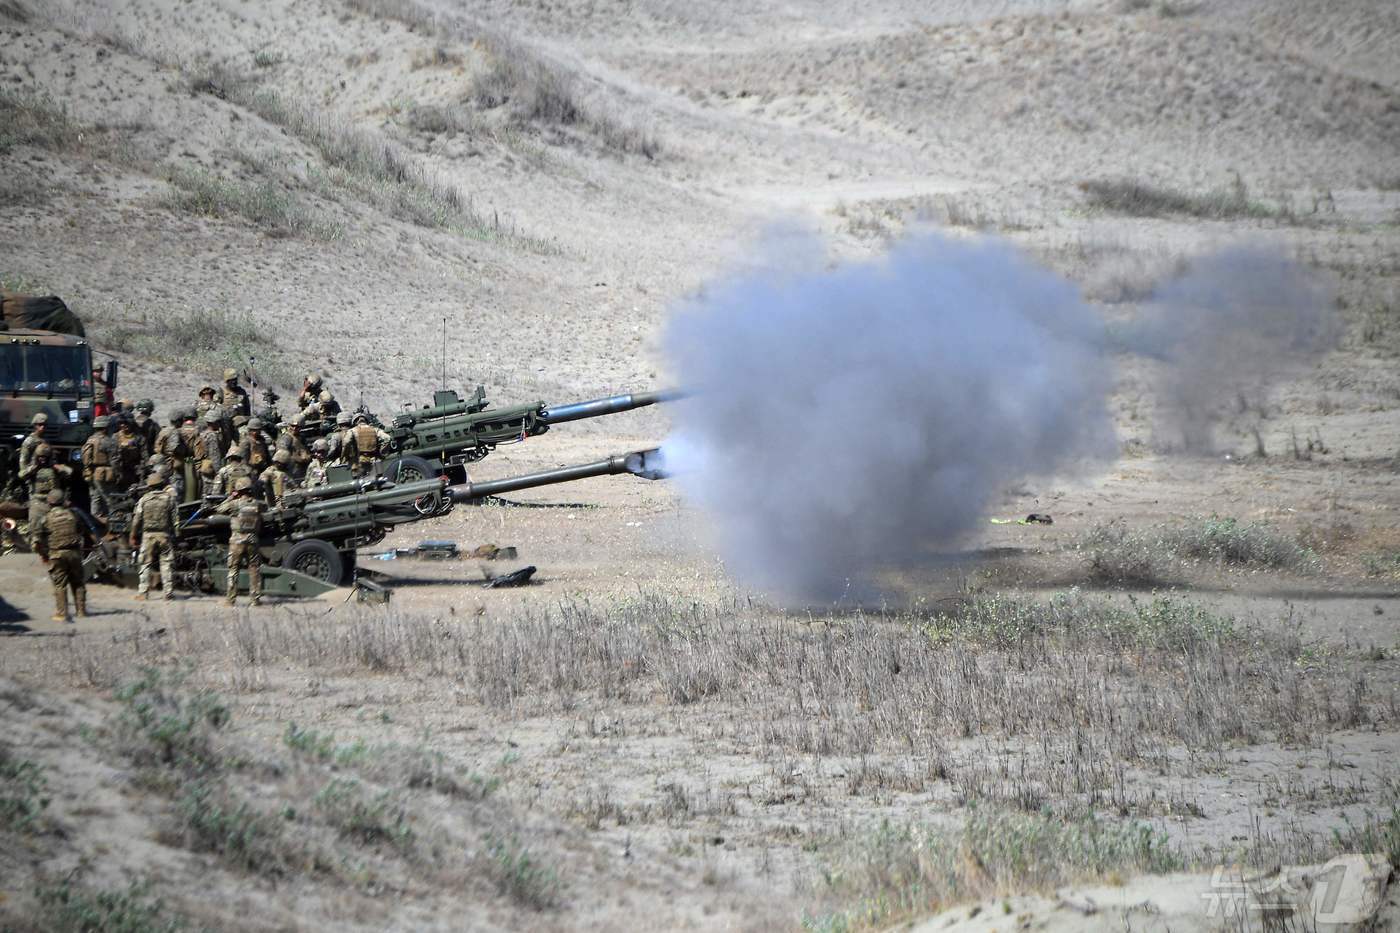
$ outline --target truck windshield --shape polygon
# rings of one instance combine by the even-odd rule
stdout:
[[[85,348],[23,345],[0,345],[0,392],[58,394],[68,396],[93,394],[88,354]]]

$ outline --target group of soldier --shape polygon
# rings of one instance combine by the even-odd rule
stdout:
[[[28,485],[30,544],[48,566],[55,593],[55,621],[68,621],[67,594],[71,589],[77,616],[86,615],[81,554],[93,533],[72,509],[70,493],[79,479],[86,484],[93,518],[105,526],[111,513],[135,502],[129,526],[129,544],[139,555],[139,600],[147,599],[157,565],[163,598],[173,599],[174,553],[178,536],[178,504],[202,500],[229,517],[230,534],[226,601],[234,605],[240,569],[248,567],[252,605],[261,602],[261,558],[257,547],[264,509],[279,505],[288,493],[325,484],[330,467],[343,462],[358,477],[372,471],[390,439],[367,413],[343,411],[319,374],[308,375],[297,400],[297,413],[282,421],[271,411],[253,415],[249,394],[239,383],[237,370],[227,369],[221,387],[203,386],[194,406],[172,410],[165,428],[157,424],[151,399],[119,404],[117,414],[94,417],[93,432],[81,449],[81,476],[56,459],[45,439],[47,416],[36,414],[19,451],[19,479]]]

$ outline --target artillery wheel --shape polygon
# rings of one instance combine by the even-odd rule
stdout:
[[[400,483],[410,483],[439,476],[441,472],[426,460],[415,456],[405,456],[397,460],[390,462],[385,470],[385,475],[391,482]]]
[[[281,563],[284,568],[290,569],[334,586],[341,584],[344,574],[344,566],[340,553],[330,544],[319,539],[308,539],[295,544],[288,550]]]

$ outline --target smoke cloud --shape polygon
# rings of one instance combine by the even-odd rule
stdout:
[[[1272,387],[1307,368],[1337,343],[1341,327],[1330,294],[1303,267],[1273,253],[1236,247],[1195,259],[1182,275],[1160,285],[1137,318],[1118,334],[1121,348],[1158,360],[1152,384],[1158,415],[1158,430],[1166,443],[1193,451],[1212,450],[1219,425],[1243,419],[1257,425]]]
[[[677,431],[664,450],[686,492],[714,515],[731,571],[744,581],[784,596],[835,599],[875,569],[926,558],[929,551],[949,547],[982,519],[994,494],[1011,480],[1046,475],[1114,456],[1115,440],[1106,402],[1110,386],[1103,324],[1072,286],[1000,243],[959,241],[925,233],[904,241],[880,259],[823,267],[816,247],[778,271],[746,274],[719,285],[681,310],[669,325],[664,342],[680,382],[700,393],[676,406]]]

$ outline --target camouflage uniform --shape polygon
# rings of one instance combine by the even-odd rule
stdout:
[[[194,409],[197,421],[202,422],[209,411],[221,412],[222,407],[216,397],[217,393],[213,386],[205,385],[199,390],[197,402]]]
[[[355,476],[362,477],[372,472],[377,461],[391,439],[387,433],[371,424],[362,414],[356,418],[356,423],[351,429],[346,440],[347,449],[343,454],[343,458],[350,465]]]
[[[180,427],[183,421],[184,412],[178,410],[171,413],[168,426],[162,429],[158,434],[154,450],[165,458],[166,465],[170,471],[170,480],[177,498],[184,498],[184,464],[190,453],[185,447]]]
[[[198,471],[203,489],[209,491],[223,465],[224,437],[220,429],[221,417],[217,410],[212,409],[204,414],[205,427],[198,436],[197,449],[199,455]]]
[[[285,424],[282,431],[277,440],[277,450],[289,453],[289,471],[293,477],[304,476],[307,467],[311,460],[311,453],[301,438],[297,424]]]
[[[160,432],[160,425],[152,416],[154,409],[154,403],[149,399],[141,399],[136,406],[136,414],[134,420],[134,426],[138,434],[142,436],[145,442],[148,455],[156,450],[156,440]]]
[[[165,480],[158,475],[153,475],[147,481],[148,492],[139,500],[134,510],[131,522],[130,543],[134,550],[139,544],[139,585],[136,599],[145,600],[149,591],[151,574],[158,560],[163,598],[172,600],[174,587],[174,549],[177,532],[175,499],[165,489]]]
[[[305,378],[303,388],[298,396],[297,403],[299,410],[304,410],[309,406],[317,402],[322,392],[322,376],[318,373],[312,373]]]
[[[195,414],[193,410],[186,410],[183,414],[178,431],[181,449],[184,453],[184,458],[180,466],[182,493],[180,501],[196,501],[201,493],[201,482],[198,470],[198,462],[201,458],[199,446],[199,430],[195,422]]]
[[[239,479],[246,478],[251,481],[253,477],[251,469],[244,463],[242,451],[236,446],[231,446],[225,455],[225,463],[216,476],[209,494],[216,495],[226,495],[231,493]]]
[[[31,419],[32,431],[21,443],[18,456],[17,475],[23,480],[32,462],[36,448],[43,442],[43,436],[48,419],[47,413],[38,412]]]
[[[48,444],[43,443],[36,446],[26,479],[30,485],[31,493],[29,502],[28,527],[31,542],[33,541],[44,515],[49,511],[48,493],[58,490],[61,494],[65,490],[72,477],[72,469],[64,464],[51,464],[51,449]]]
[[[148,454],[144,439],[136,430],[132,421],[122,418],[115,440],[117,451],[117,484],[121,490],[128,490],[141,481],[141,469]]]
[[[237,385],[237,371],[233,369],[227,369],[223,371],[224,383],[219,393],[219,403],[228,417],[232,417],[240,414],[246,417],[251,416],[251,404],[247,391]]]
[[[69,621],[67,593],[70,588],[73,592],[76,615],[82,617],[87,615],[83,560],[83,544],[90,534],[73,510],[63,505],[63,493],[55,489],[49,493],[48,501],[50,509],[40,522],[35,535],[35,549],[47,565],[54,591],[55,605],[54,621]]]
[[[81,451],[81,459],[84,470],[84,478],[89,486],[92,514],[99,518],[105,518],[109,511],[109,498],[117,492],[117,468],[118,456],[115,439],[108,431],[110,424],[110,416],[103,415],[93,419],[94,432],[85,442]]]
[[[349,413],[342,411],[336,416],[336,429],[327,436],[328,446],[328,456],[333,462],[344,463],[346,455],[349,437],[352,427],[352,420]]]
[[[228,574],[226,584],[226,603],[235,606],[239,571],[245,564],[249,570],[251,604],[255,606],[261,602],[261,577],[262,557],[257,545],[262,521],[261,506],[252,493],[252,482],[247,477],[238,479],[232,496],[218,507],[218,513],[230,515],[230,534],[228,556]]]
[[[308,464],[303,482],[304,488],[311,489],[328,483],[327,473],[328,467],[326,457],[328,446],[324,438],[319,438],[312,444],[312,461]]]
[[[286,470],[290,462],[290,457],[286,451],[280,450],[273,455],[273,464],[261,474],[260,479],[265,497],[269,504],[275,505],[279,504],[285,494],[297,488],[295,482]]]
[[[239,445],[244,457],[244,461],[255,474],[260,474],[271,462],[271,451],[269,442],[262,429],[262,422],[260,418],[254,417],[249,420]]]

